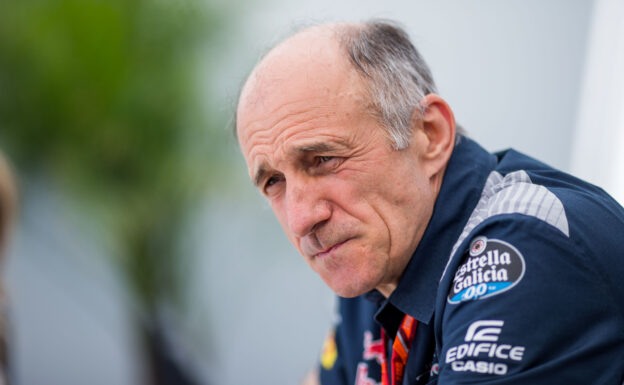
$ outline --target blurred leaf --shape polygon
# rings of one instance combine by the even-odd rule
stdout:
[[[211,177],[218,179],[225,162],[221,157],[222,116],[197,102],[199,81],[198,60],[202,44],[216,36],[224,20],[220,11],[191,0],[169,1],[147,0],[30,0],[24,1],[0,0],[0,142],[25,175],[49,174],[82,200],[84,207],[114,230],[123,251],[120,261],[134,290],[149,308],[164,298],[176,300],[184,284],[182,256],[176,255],[176,244],[180,228],[204,194]]]

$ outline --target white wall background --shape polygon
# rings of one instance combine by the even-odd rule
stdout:
[[[602,187],[612,194],[620,203],[624,204],[624,43],[624,2],[620,0],[600,0],[595,3],[590,32],[588,49],[585,58],[585,69],[581,90],[575,139],[573,144],[571,169],[574,174]]]
[[[595,113],[578,107],[595,103],[594,112],[610,94],[592,87],[594,75],[584,75],[584,67],[594,68],[610,58],[613,34],[589,27],[613,16],[614,8],[622,16],[621,1],[611,0],[612,8],[593,13],[594,3],[589,0],[441,0],[437,1],[361,0],[268,0],[251,4],[241,2],[241,12],[230,26],[226,50],[206,59],[221,62],[222,74],[219,83],[208,90],[223,101],[223,109],[227,110],[247,72],[270,44],[287,35],[293,26],[312,21],[357,20],[378,17],[396,19],[405,26],[432,69],[440,91],[454,109],[458,121],[484,146],[492,151],[512,146],[564,170],[581,163],[586,177],[597,167],[610,163],[615,165],[606,180],[622,170],[622,156],[610,139],[621,133],[623,84],[613,85],[620,98],[613,110],[621,115],[597,126],[610,126],[612,121],[620,122],[620,131],[592,131]],[[320,346],[330,321],[333,296],[318,277],[313,274],[288,243],[268,206],[247,181],[241,155],[235,158],[239,172],[232,177],[239,186],[237,194],[209,202],[201,209],[204,214],[190,236],[197,258],[191,302],[196,304],[185,327],[201,334],[202,354],[191,363],[208,383],[228,385],[257,384],[296,384],[316,361]],[[21,385],[56,384],[137,384],[140,363],[134,356],[134,339],[124,309],[127,305],[109,266],[81,257],[97,248],[97,242],[84,236],[80,220],[63,214],[63,205],[43,192],[31,198],[39,205],[22,224],[21,233],[14,246],[8,272],[14,307],[16,373]],[[618,30],[618,52],[622,53],[622,21]],[[587,138],[601,139],[589,148]],[[610,78],[599,70],[606,85]],[[581,132],[574,142],[575,127]]]

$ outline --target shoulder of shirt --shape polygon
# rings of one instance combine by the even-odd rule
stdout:
[[[537,169],[519,170],[495,170],[490,173],[485,183],[479,200],[466,223],[449,256],[449,262],[463,243],[473,236],[480,225],[491,222],[499,218],[512,216],[517,220],[538,220],[548,225],[566,238],[570,239],[570,217],[577,230],[577,234],[586,231],[586,221],[602,227],[601,220],[605,213],[616,211],[621,215],[623,209],[601,189],[586,182],[537,162]],[[528,161],[523,165],[530,165],[531,159],[527,157]],[[584,229],[579,231],[579,225]],[[591,233],[597,229],[590,229]]]
[[[479,200],[452,249],[451,256],[455,254],[458,248],[466,239],[480,224],[493,217],[504,214],[518,214],[537,218],[549,224],[566,236],[569,236],[569,227],[564,207],[560,199],[547,188],[541,185],[534,184],[525,170],[517,170],[504,176],[497,171],[492,171],[486,181]]]

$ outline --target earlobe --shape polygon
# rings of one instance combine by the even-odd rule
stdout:
[[[455,141],[455,121],[453,112],[447,102],[442,98],[435,94],[429,94],[424,97],[420,103],[424,107],[424,111],[419,128],[423,131],[423,135],[425,139],[425,145],[420,155],[422,159],[427,165],[427,170],[430,177],[434,176],[444,169],[449,159],[454,147]]]

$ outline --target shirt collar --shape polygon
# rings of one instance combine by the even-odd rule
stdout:
[[[432,318],[438,284],[445,265],[450,255],[454,242],[458,239],[465,224],[478,201],[487,177],[496,164],[496,158],[470,139],[461,137],[454,149],[446,169],[442,185],[436,201],[431,219],[416,250],[408,264],[396,288],[389,298],[383,302],[375,318],[385,327],[387,322],[394,324],[396,319],[396,309],[403,313],[410,315],[422,323],[428,324]],[[396,326],[391,326],[389,330],[396,329]]]

